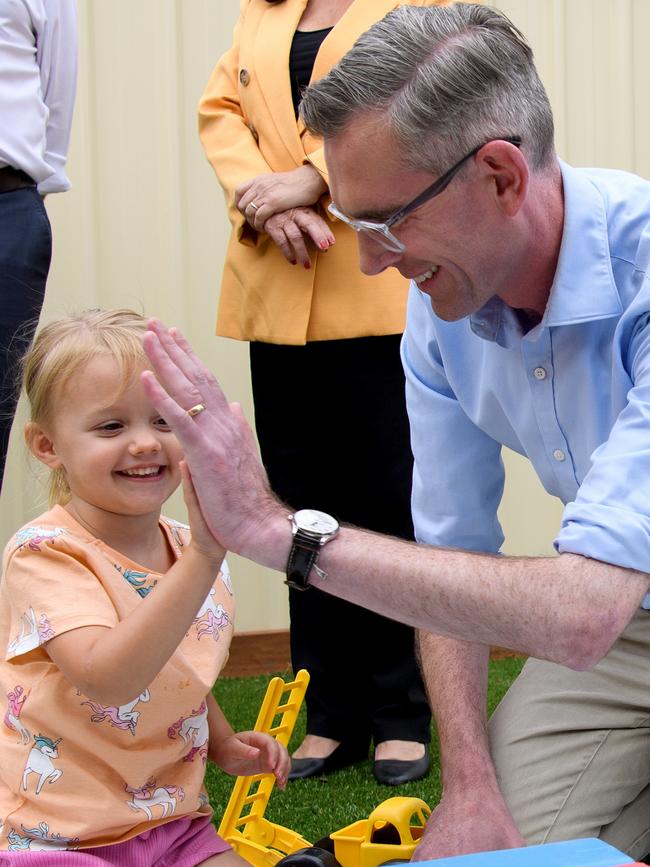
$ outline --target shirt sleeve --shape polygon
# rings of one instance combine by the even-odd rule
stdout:
[[[412,510],[416,537],[419,542],[468,550],[497,553],[503,541],[503,534],[496,514],[503,492],[504,471],[499,444],[476,427],[463,410],[445,374],[444,362],[437,344],[429,298],[411,284],[407,313],[407,326],[402,345],[402,356],[406,377],[406,390],[414,463]]]
[[[44,0],[45,20],[43,29],[36,34],[37,61],[40,69],[42,95],[48,114],[46,127],[45,162],[54,169],[53,174],[39,184],[38,189],[41,194],[66,190],[71,186],[65,171],[76,91],[77,69],[77,31],[76,8],[74,0]]]
[[[97,577],[85,562],[83,541],[76,540],[64,531],[55,536],[50,529],[51,538],[45,538],[34,535],[14,550],[8,557],[2,583],[2,592],[9,615],[8,641],[4,659],[10,659],[29,652],[42,645],[55,636],[83,626],[114,626],[118,621],[117,612]]]
[[[650,313],[638,320],[621,363],[628,370],[632,385],[627,394],[626,404],[618,416],[607,439],[591,456],[592,464],[579,489],[574,501],[566,505],[560,531],[554,543],[558,551],[576,553],[605,562],[650,573]]]

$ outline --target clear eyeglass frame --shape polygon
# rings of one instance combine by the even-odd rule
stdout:
[[[371,238],[389,252],[404,253],[407,247],[390,231],[391,227],[398,223],[422,205],[443,192],[465,163],[474,156],[487,144],[493,141],[505,141],[519,148],[522,143],[521,137],[513,136],[505,136],[499,139],[491,139],[475,147],[410,202],[390,215],[382,222],[352,218],[343,213],[333,202],[329,204],[328,209],[331,214],[349,226],[355,231]]]

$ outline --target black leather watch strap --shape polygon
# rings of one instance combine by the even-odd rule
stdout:
[[[298,529],[294,535],[291,549],[287,564],[285,583],[292,588],[303,591],[309,589],[308,579],[312,568],[316,563],[321,548],[320,541]]]

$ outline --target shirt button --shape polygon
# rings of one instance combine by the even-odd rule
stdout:
[[[246,69],[241,69],[239,75],[239,80],[242,86],[247,86],[250,81],[250,72]]]
[[[564,461],[566,456],[565,455],[564,451],[560,449],[555,449],[553,452],[553,456],[556,461],[560,462]]]
[[[542,367],[536,367],[533,372],[535,378],[541,381],[545,379],[547,375],[545,369]]]

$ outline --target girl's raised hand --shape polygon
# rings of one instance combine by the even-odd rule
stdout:
[[[280,789],[285,788],[290,767],[290,759],[286,747],[266,733],[254,731],[246,731],[229,735],[218,742],[213,748],[211,757],[217,766],[227,773],[236,776],[247,776],[263,773],[273,773]]]
[[[203,516],[193,483],[191,473],[185,460],[181,460],[179,465],[181,477],[183,497],[187,510],[191,536],[191,545],[210,560],[214,560],[218,570],[226,552],[210,531]]]

